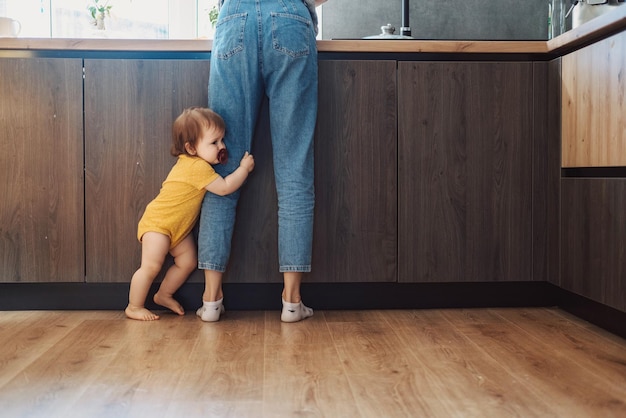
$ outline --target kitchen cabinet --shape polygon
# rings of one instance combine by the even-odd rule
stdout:
[[[137,222],[147,204],[157,193],[174,160],[169,154],[171,123],[183,108],[192,105],[205,105],[209,62],[197,61],[86,59],[85,63],[86,269],[87,282],[126,282],[138,266],[140,259],[140,246],[135,238]],[[396,219],[396,61],[320,61],[320,102],[315,143],[316,165],[316,203],[313,260],[313,271],[306,279],[310,282],[359,281],[396,281],[397,226]],[[255,170],[244,187],[239,204],[230,261],[225,277],[229,283],[282,282],[282,276],[278,271],[277,240],[277,207],[266,100],[261,112],[252,149],[256,162]],[[203,281],[201,272],[195,272],[189,281]]]
[[[403,62],[380,60],[319,60],[320,100],[315,144],[316,164],[316,203],[312,273],[307,278],[307,282],[516,281],[532,280],[532,170],[533,134],[533,63]],[[175,159],[169,155],[171,123],[184,107],[206,104],[208,78],[209,60],[89,59],[84,60],[84,225],[84,235],[79,225],[75,230],[84,246],[86,282],[127,282],[140,262],[140,246],[136,240],[136,224],[147,203],[155,196]],[[277,261],[277,212],[266,101],[259,120],[252,150],[258,164],[242,193],[227,280],[233,283],[281,282]],[[202,281],[201,272],[195,272],[189,281]],[[76,201],[79,208],[83,199],[78,191]]]
[[[533,180],[533,170],[543,154],[534,137],[544,137],[543,122],[537,122],[537,112],[545,111],[545,97],[532,92],[535,85],[545,88],[535,62],[410,62],[390,60],[319,60],[319,108],[315,142],[316,200],[312,273],[307,276],[307,282],[419,282],[520,281],[533,280],[533,235],[533,195],[541,181]],[[84,64],[84,199],[81,168],[73,178],[78,181],[73,202],[77,208],[70,219],[77,222],[77,256],[85,268],[76,272],[75,280],[126,283],[139,264],[141,248],[136,239],[136,225],[147,203],[156,195],[175,159],[169,155],[171,123],[184,107],[207,104],[209,60],[85,58]],[[282,282],[277,263],[277,209],[266,101],[261,111],[252,150],[258,165],[245,186],[239,205],[231,257],[225,280],[231,283]],[[77,162],[82,162],[82,123],[77,118]],[[76,83],[75,112],[80,116],[80,78]],[[200,270],[189,279],[193,282],[203,281]],[[80,71],[81,60],[74,63]]]
[[[532,281],[532,242],[533,114],[533,64],[529,62],[399,62],[398,132],[398,227],[399,233],[398,266],[400,282],[453,282]]]
[[[84,279],[83,191],[82,59],[64,58],[2,58],[0,64],[0,186],[0,282],[78,282]]]
[[[141,261],[141,247],[136,238],[137,224],[146,206],[157,194],[175,160],[170,154],[172,123],[184,108],[191,106],[206,106],[209,60],[85,59],[85,93],[84,97],[85,123],[85,219],[86,282],[128,282]]]
[[[563,140],[562,151],[562,168],[584,167],[626,167],[626,100],[626,78],[623,74],[626,70],[626,32],[622,32],[575,51],[562,57],[562,136]]]
[[[308,280],[319,282],[395,282],[397,277],[397,85],[395,61],[319,61],[319,106],[315,150],[316,203],[313,260],[313,272]]]
[[[560,219],[561,271],[559,286],[574,293],[622,311],[626,311],[626,220],[624,215],[626,202],[626,160],[624,150],[626,135],[625,103],[626,85],[624,75],[626,68],[626,32],[621,32],[561,57],[563,87],[561,92],[562,164]]]
[[[561,183],[562,202],[561,207],[561,278],[559,286],[570,291],[622,311],[626,311],[626,210],[626,178],[562,178]]]

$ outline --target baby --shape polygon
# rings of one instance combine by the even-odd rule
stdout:
[[[224,121],[218,114],[207,108],[193,107],[185,110],[174,122],[171,153],[179,158],[165,180],[157,197],[148,204],[138,226],[138,237],[142,246],[141,265],[131,278],[128,307],[124,311],[128,318],[147,321],[159,319],[158,315],[145,308],[144,304],[151,285],[161,269],[168,252],[174,257],[174,264],[168,269],[158,290],[153,299],[156,304],[166,307],[179,315],[185,315],[182,306],[174,299],[173,295],[197,267],[197,252],[191,232],[199,216],[201,204],[206,191],[219,195],[227,195],[240,188],[254,167],[254,157],[246,152],[235,172],[223,178],[215,172],[212,165],[226,162],[227,152],[223,140],[225,129]]]

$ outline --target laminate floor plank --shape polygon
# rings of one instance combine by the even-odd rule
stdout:
[[[528,334],[530,338],[534,338],[550,347],[556,355],[565,357],[590,373],[597,376],[607,383],[612,389],[616,391],[619,398],[626,399],[626,350],[621,346],[610,340],[599,338],[594,329],[583,327],[569,320],[556,315],[554,310],[518,309],[498,309],[497,314],[510,321],[511,325],[518,327]]]
[[[605,417],[622,416],[626,413],[626,405],[617,395],[614,388],[607,386],[606,382],[581,367],[574,361],[559,354],[552,345],[533,339],[503,319],[492,310],[474,310],[470,313],[462,311],[444,311],[446,318],[477,345],[484,347],[486,354],[498,362],[502,368],[519,379],[524,386],[533,392],[538,400],[550,404],[552,409],[557,416],[601,416]]]
[[[72,327],[85,320],[77,315],[67,315],[61,319],[53,315],[43,315],[37,312],[3,312],[0,316],[0,334],[2,338],[2,344],[0,344],[0,388],[39,357],[44,350],[53,346],[71,331]]]
[[[204,323],[193,315],[186,315],[185,322],[194,330],[196,337],[191,343],[191,353],[179,359],[184,363],[184,377],[174,389],[174,397],[181,400],[212,401],[220,408],[232,402],[245,402],[253,404],[263,400],[263,387],[261,383],[263,378],[264,358],[265,321],[263,312],[241,311],[243,312],[227,312],[228,316],[215,323]]]
[[[415,347],[411,352],[420,359],[425,380],[420,387],[426,385],[436,387],[437,399],[448,404],[449,416],[514,417],[542,417],[551,416],[550,406],[540,400],[529,404],[527,400],[533,397],[532,392],[525,388],[513,374],[507,372],[494,360],[486,355],[482,347],[476,345],[455,328],[451,326],[439,310],[423,310],[421,311],[400,311],[390,312],[387,317],[392,329],[398,334],[404,346]]]
[[[51,347],[43,347],[41,355],[0,388],[0,404],[7,417],[32,416],[42,416],[44,411],[51,416],[72,416],[71,407],[82,395],[87,388],[94,384],[99,373],[110,365],[116,353],[122,346],[122,338],[118,332],[116,338],[110,338],[112,328],[122,329],[125,325],[123,321],[117,319],[112,326],[110,320],[86,320],[72,328],[72,330]]]
[[[297,324],[281,323],[276,312],[266,312],[266,319],[264,387],[264,403],[263,416],[276,417],[312,416],[316,417],[331,416],[359,416],[358,409],[355,404],[335,348],[332,343],[331,336],[324,313],[320,312],[302,323]],[[305,327],[299,326],[306,323]]]
[[[380,312],[372,312],[328,313],[334,320],[327,322],[344,372],[348,380],[361,417],[376,417],[385,416],[388,411],[394,411],[395,416],[450,416],[448,411],[437,403],[429,403],[427,399],[435,399],[437,395],[435,388],[421,384],[428,381],[423,375],[423,364],[411,354],[411,350],[407,350]]]
[[[577,317],[565,311],[559,309],[553,308],[552,309],[544,308],[544,310],[561,319],[562,323],[577,328],[584,328],[590,333],[596,336],[597,341],[608,347],[610,345],[614,347],[618,352],[622,352],[624,341],[624,339],[619,336],[609,332]]]
[[[227,312],[218,323],[202,323],[192,311],[183,316],[164,313],[159,321],[143,322],[126,319],[122,311],[46,311],[0,312],[0,416],[5,417],[169,417],[416,417],[626,417],[626,341],[556,308],[494,308],[490,309],[319,311],[302,323],[288,324],[280,322],[280,312],[246,311]]]
[[[263,382],[263,392],[264,416],[275,417],[312,416],[319,417],[329,416],[336,417],[342,417],[361,416],[350,389],[348,379],[343,372],[335,347],[331,344],[317,343],[315,344],[285,344],[279,347],[275,346],[267,347],[265,355],[265,366]]]
[[[189,367],[188,360],[197,334],[192,327],[187,326],[186,322],[191,322],[191,317],[172,316],[166,320],[156,321],[147,328],[144,323],[122,319],[115,321],[122,325],[122,330],[112,323],[108,325],[110,332],[109,337],[114,338],[113,333],[126,336],[120,343],[120,347],[108,367],[99,371],[94,384],[90,385],[72,405],[71,411],[80,411],[81,416],[97,416],[102,412],[114,416],[139,416],[143,414],[158,416],[168,409],[173,398],[172,393],[178,382],[185,378]]]

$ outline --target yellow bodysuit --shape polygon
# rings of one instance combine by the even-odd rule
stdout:
[[[181,154],[165,180],[159,193],[155,199],[148,204],[138,226],[138,237],[140,241],[146,232],[158,232],[170,237],[170,250],[179,244],[192,230],[199,216],[201,203],[206,191],[205,187],[219,177],[211,165],[201,158]]]

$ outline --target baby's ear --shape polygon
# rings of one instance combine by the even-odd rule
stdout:
[[[185,149],[188,154],[193,156],[197,153],[196,152],[195,148],[191,143],[187,142],[185,144]]]

